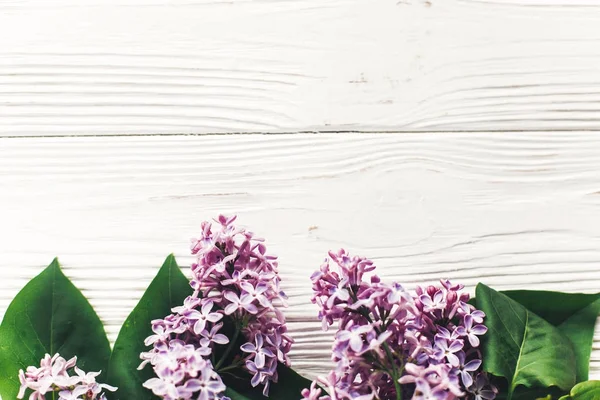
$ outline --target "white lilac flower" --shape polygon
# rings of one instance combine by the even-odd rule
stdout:
[[[46,354],[40,363],[40,367],[31,366],[27,367],[25,371],[19,370],[19,379],[21,384],[17,399],[23,399],[27,391],[31,391],[29,398],[31,400],[44,400],[47,393],[58,392],[58,400],[102,400],[104,397],[103,389],[113,391],[118,389],[109,385],[96,382],[96,378],[101,372],[91,372],[87,373],[83,371],[76,366],[77,357],[67,360],[63,358],[58,353],[53,356]]]

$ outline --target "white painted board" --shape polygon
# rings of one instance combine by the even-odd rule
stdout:
[[[320,332],[316,306],[311,304],[309,274],[318,267],[329,249],[343,248],[374,259],[383,278],[400,282],[408,287],[446,277],[465,284],[471,292],[479,280],[499,289],[541,289],[581,292],[600,292],[600,135],[588,132],[490,133],[441,133],[409,134],[332,134],[37,138],[0,138],[0,317],[17,291],[58,255],[66,274],[91,299],[113,342],[120,326],[165,258],[172,251],[184,267],[193,260],[188,254],[189,238],[198,234],[200,222],[222,213],[238,213],[239,222],[267,239],[269,251],[280,256],[281,275],[292,306],[286,312],[296,343],[291,356],[295,366],[310,378],[329,369],[331,336]],[[600,379],[600,330],[596,332],[591,368],[593,378]]]
[[[26,0],[0,0],[0,136],[240,132],[276,132],[362,130],[419,131],[600,129],[600,0]]]

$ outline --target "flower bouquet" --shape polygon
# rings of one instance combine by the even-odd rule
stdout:
[[[0,329],[0,394],[3,399],[114,400],[179,399],[213,400],[302,399],[320,400],[531,399],[600,400],[600,382],[587,380],[595,322],[600,310],[600,294],[574,294],[538,291],[496,291],[480,282],[472,299],[462,285],[445,280],[409,292],[398,283],[386,283],[376,274],[374,262],[341,250],[332,253],[308,281],[323,329],[334,328],[331,371],[311,381],[294,372],[289,355],[294,343],[283,312],[287,300],[279,274],[277,258],[268,253],[263,240],[234,224],[235,218],[220,216],[213,222],[202,222],[200,238],[192,240],[191,250],[197,259],[191,266],[191,281],[184,276],[171,254],[123,325],[111,350],[103,325],[87,300],[62,272],[57,259],[23,288],[6,310]]]

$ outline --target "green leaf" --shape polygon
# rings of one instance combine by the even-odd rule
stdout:
[[[278,382],[270,386],[268,399],[281,400],[298,399],[301,397],[301,391],[305,388],[309,388],[312,382],[300,375],[290,368],[280,363],[277,369],[278,375]],[[228,374],[223,374],[222,377],[224,382],[227,386],[244,395],[249,400],[263,400],[267,399],[262,393],[263,385],[253,388],[250,384],[251,377],[245,370],[239,369],[233,371],[236,376]]]
[[[476,288],[477,306],[486,313],[486,324],[489,330],[482,343],[484,370],[494,375],[508,379],[508,400],[512,400],[515,390],[519,385],[544,388],[554,386],[564,390],[571,388],[576,383],[575,356],[571,342],[558,329],[511,298],[480,283]]]
[[[502,292],[528,309],[558,328],[572,343],[576,359],[577,382],[587,381],[589,374],[589,368],[595,325],[600,309],[600,294],[575,294],[545,291],[527,291],[519,290]]]
[[[269,397],[271,399],[283,400],[286,399],[295,399],[300,398],[301,391],[305,388],[309,388],[312,382],[300,375],[292,369],[281,364],[278,369],[278,383],[271,386]]]
[[[252,400],[247,397],[241,394],[230,388],[227,388],[225,392],[224,391],[225,396],[229,397],[232,400]]]
[[[111,398],[129,400],[159,399],[152,392],[141,385],[148,379],[155,376],[149,365],[141,371],[136,370],[140,363],[140,353],[150,349],[144,345],[144,340],[153,333],[151,327],[151,320],[163,318],[171,313],[171,308],[182,304],[187,296],[192,294],[192,290],[187,279],[180,270],[173,255],[169,255],[161,268],[134,309],[126,320],[120,331],[110,360],[109,375],[109,382],[120,389],[113,394],[109,394]]]
[[[600,381],[587,381],[578,384],[572,388],[570,394],[566,396],[561,397],[560,400],[596,400],[600,399]]]
[[[102,323],[90,304],[82,294],[61,271],[58,261],[55,260],[41,273],[30,281],[17,295],[11,303],[5,314],[0,330],[0,395],[5,399],[15,399],[19,389],[18,371],[32,365],[39,365],[42,358],[47,354],[53,355],[58,352],[64,358],[78,357],[77,365],[86,372],[104,371],[98,378],[98,382],[104,382],[110,356],[110,347]]]
[[[559,398],[569,391],[565,390],[561,390],[556,387],[544,388],[528,388],[524,386],[518,386],[515,390],[512,396],[512,400],[522,400],[543,399],[545,400],[549,398],[550,400]],[[508,389],[506,379],[492,376],[492,383],[498,388],[499,392],[496,397],[496,400],[506,400],[508,392]]]

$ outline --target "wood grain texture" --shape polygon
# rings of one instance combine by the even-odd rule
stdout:
[[[222,213],[238,213],[239,222],[266,238],[270,252],[279,255],[283,280],[291,305],[287,312],[294,338],[293,363],[309,377],[327,371],[331,334],[321,332],[314,305],[310,304],[309,274],[318,267],[329,249],[345,248],[374,259],[383,278],[401,282],[409,288],[445,277],[465,283],[471,292],[480,280],[498,289],[530,288],[581,292],[600,292],[600,134],[585,132],[496,133],[445,133],[409,134],[333,134],[41,138],[0,138],[0,317],[17,291],[57,255],[66,273],[89,298],[106,325],[111,341],[168,253],[175,252],[181,265],[189,265],[188,239],[198,233],[200,222]],[[591,376],[600,379],[600,330],[596,331]]]
[[[331,131],[366,130],[421,131],[600,129],[599,109],[600,89],[600,0],[189,0],[179,1],[157,0],[6,0],[0,1],[0,136],[184,133]]]

